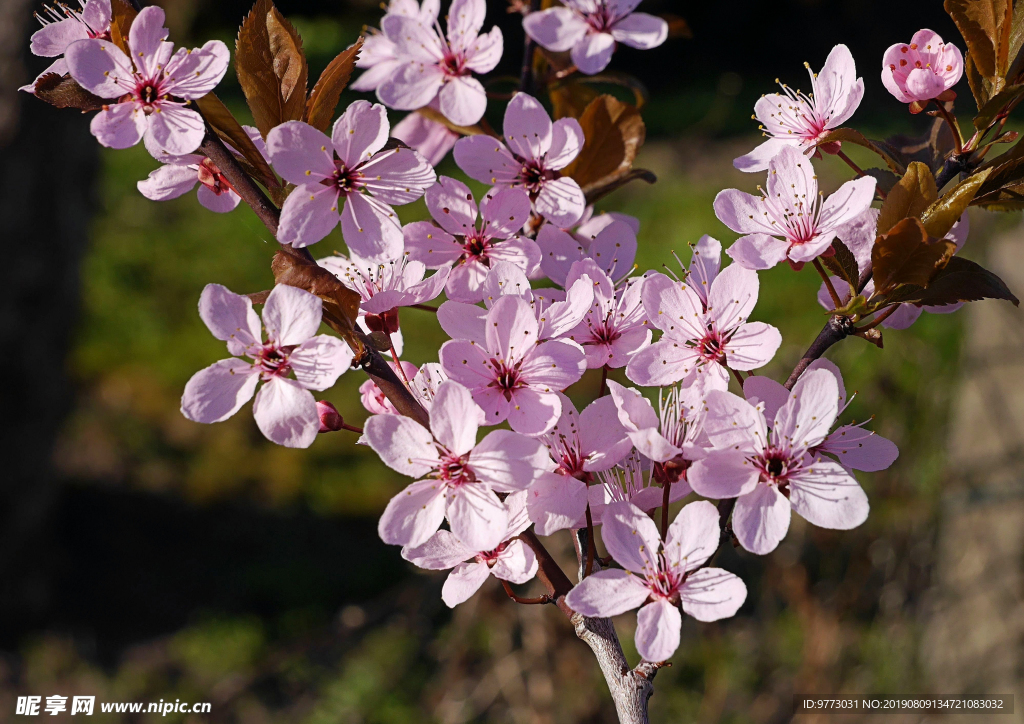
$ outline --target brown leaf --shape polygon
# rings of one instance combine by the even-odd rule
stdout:
[[[947,264],[934,275],[927,287],[916,292],[904,301],[931,306],[941,306],[963,302],[975,301],[987,298],[1008,300],[1019,307],[1019,300],[998,276],[974,262],[960,257],[952,257]]]
[[[902,178],[891,190],[882,205],[878,221],[877,234],[885,234],[902,219],[910,217],[917,217],[937,199],[937,191],[935,181],[931,171],[924,163],[912,162]]]
[[[563,175],[572,177],[583,188],[602,183],[607,179],[628,173],[645,138],[645,126],[637,109],[609,95],[602,95],[590,103],[579,120],[584,133],[585,143],[580,153],[574,161],[562,171]]]
[[[859,282],[859,269],[857,261],[850,250],[840,239],[836,238],[832,243],[832,247],[835,253],[829,256],[824,256],[820,258],[825,267],[835,275],[847,282],[851,289],[855,289]]]
[[[58,108],[73,108],[83,111],[100,110],[108,101],[92,94],[84,89],[68,75],[61,76],[55,73],[47,73],[37,80],[34,88],[36,97]]]
[[[567,117],[580,118],[591,102],[598,97],[599,93],[593,86],[579,82],[574,77],[564,82],[549,85],[549,98],[552,104],[554,118],[558,119]]]
[[[653,172],[645,169],[632,169],[632,170],[606,178],[601,181],[588,185],[582,189],[584,193],[587,205],[592,204],[617,189],[635,180],[642,180],[649,184],[656,184],[657,178]]]
[[[693,39],[693,33],[685,19],[680,16],[670,13],[663,13],[659,16],[668,23],[668,38],[676,38]]]
[[[964,39],[979,73],[990,80],[1005,79],[1010,49],[1010,33],[1012,25],[1013,4],[1012,0],[945,0],[944,7],[952,18]]]
[[[361,36],[354,44],[337,55],[322,72],[313,89],[306,104],[306,123],[326,133],[330,125],[341,94],[348,83],[365,39]]]
[[[331,273],[311,260],[307,260],[279,250],[274,256],[271,266],[276,283],[294,286],[307,291],[321,298],[324,303],[324,319],[348,342],[356,349],[362,346],[355,323],[360,303],[359,295],[346,287]]]
[[[111,20],[110,25],[111,41],[127,55],[132,57],[127,42],[131,25],[138,13],[138,12],[128,0],[111,0]]]
[[[922,222],[929,235],[934,238],[941,238],[946,235],[972,202],[977,192],[992,172],[989,168],[975,173],[957,185],[928,207],[920,216]]]
[[[894,226],[890,231],[877,237],[872,250],[872,265],[876,294],[881,295],[902,284],[911,284],[925,287],[937,269],[949,259],[955,251],[955,243],[942,239],[929,239],[928,233],[919,218],[905,218]]]
[[[211,92],[193,102],[207,122],[223,140],[239,152],[257,174],[255,178],[270,190],[281,187],[276,176],[267,162],[231,112],[215,94]]]
[[[272,128],[288,120],[301,120],[305,112],[308,67],[302,48],[301,39],[290,23],[279,13],[271,0],[258,0],[240,28],[236,44],[236,71],[257,127],[264,139]]]
[[[935,118],[928,133],[920,137],[911,137],[904,135],[896,135],[888,138],[883,142],[874,142],[891,155],[905,168],[913,161],[919,161],[926,164],[935,175],[942,167],[946,158],[955,150],[955,141],[949,125],[941,118]]]

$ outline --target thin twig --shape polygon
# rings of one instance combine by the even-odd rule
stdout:
[[[668,526],[669,508],[670,490],[672,484],[666,481],[663,484],[661,526],[662,540],[666,540],[667,530]]]
[[[513,591],[509,583],[503,579],[499,579],[508,597],[517,603],[527,605],[547,604],[552,602],[551,596],[547,595],[531,598],[520,597]]]
[[[955,120],[943,102],[936,99],[933,99],[938,109],[939,114],[943,117],[950,129],[953,135],[955,144],[955,154],[960,155],[963,151],[963,145],[959,127]]]
[[[843,305],[842,301],[833,284],[830,277],[827,273],[820,261],[818,257],[813,260],[813,265],[823,280],[827,288],[835,308],[837,309]]]
[[[855,171],[861,177],[869,175],[862,169],[841,150],[837,150],[836,155]],[[883,200],[887,197],[887,193],[876,185],[876,191]]]
[[[863,333],[876,327],[880,324],[898,309],[899,304],[896,304],[889,307],[884,311],[873,319],[869,324],[864,326],[855,328],[855,333]]]
[[[414,304],[408,306],[411,308],[432,312],[436,314],[438,311],[438,307],[430,305],[422,304]]]
[[[606,364],[602,368],[602,373],[600,386],[599,391],[599,397],[603,397],[609,394],[607,383],[609,368]]]
[[[594,559],[596,555],[596,545],[594,541],[594,529],[590,507],[588,502],[586,509],[587,532],[588,536],[586,565],[584,571],[584,577],[590,576],[592,572]]]

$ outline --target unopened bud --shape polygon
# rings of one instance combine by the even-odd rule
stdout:
[[[317,401],[317,410],[320,423],[319,433],[322,433],[341,430],[344,422],[342,417],[333,404],[326,401]]]
[[[379,314],[366,314],[365,321],[367,326],[371,332],[381,332],[388,335],[393,334],[399,331],[399,312],[398,308],[394,308]]]

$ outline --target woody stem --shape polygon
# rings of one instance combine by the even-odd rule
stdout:
[[[517,603],[527,605],[545,604],[553,601],[549,595],[543,595],[538,597],[528,598],[518,596],[512,589],[508,582],[501,579],[501,583],[508,597]]]
[[[842,301],[829,276],[818,258],[813,259],[813,265],[823,280],[829,293],[835,308],[837,309],[843,305]]]
[[[898,309],[899,304],[896,304],[889,307],[877,316],[868,324],[864,326],[855,328],[857,333],[863,333],[876,327],[880,324]]]
[[[955,148],[955,154],[960,155],[963,151],[963,145],[958,125],[943,102],[937,99],[933,99],[938,109],[939,114],[943,117],[950,129],[954,138]]]
[[[662,539],[665,540],[668,526],[669,510],[669,503],[671,484],[667,480],[663,484],[662,512],[661,517],[661,527]]]
[[[586,565],[584,571],[584,578],[592,574],[593,564],[596,553],[596,545],[594,541],[594,529],[590,507],[588,502],[586,510],[586,516],[588,537]]]

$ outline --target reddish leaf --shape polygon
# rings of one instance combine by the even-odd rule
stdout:
[[[910,284],[925,287],[934,274],[955,252],[955,245],[952,241],[930,239],[920,218],[906,218],[895,225],[888,233],[880,235],[875,241],[872,251],[872,265],[876,294],[881,295],[902,284]]]
[[[215,94],[212,92],[194,101],[198,109],[208,123],[224,141],[234,147],[243,157],[255,172],[255,178],[271,191],[280,187],[277,178],[267,162],[231,112]]]
[[[562,174],[573,178],[583,188],[604,183],[610,179],[628,173],[645,139],[645,126],[637,109],[609,95],[602,95],[592,101],[579,119],[585,138],[584,146],[575,160],[563,170]]]
[[[907,171],[897,184],[891,189],[881,208],[878,221],[877,233],[884,234],[894,227],[900,220],[910,217],[919,217],[937,198],[936,184],[931,171],[924,163],[913,162],[908,166]]]
[[[323,71],[311,92],[306,105],[306,122],[326,133],[332,121],[341,93],[347,85],[360,53],[364,40],[361,36],[354,44],[336,56]]]
[[[138,12],[128,0],[111,0],[111,9],[112,13],[110,27],[111,41],[131,58],[131,53],[128,47],[127,41],[131,25],[138,13]]]
[[[953,257],[943,268],[938,271],[926,287],[906,301],[933,306],[940,306],[989,298],[1011,301],[1015,306],[1019,306],[1019,301],[998,276],[974,262],[960,257]]]
[[[108,101],[92,94],[84,89],[68,75],[62,76],[55,73],[48,73],[37,80],[34,88],[36,97],[58,108],[73,108],[83,111],[92,111],[101,109]]]

